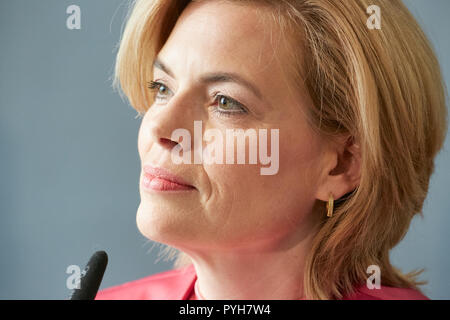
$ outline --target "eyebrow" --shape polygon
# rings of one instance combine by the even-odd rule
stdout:
[[[200,81],[207,84],[227,82],[233,82],[244,86],[251,91],[260,99],[262,99],[262,95],[260,90],[254,85],[249,81],[239,75],[235,73],[225,72],[215,72],[211,73],[206,73],[200,77]],[[162,62],[159,58],[156,58],[154,62],[153,67],[161,70],[173,78],[175,78],[174,74],[167,65]]]

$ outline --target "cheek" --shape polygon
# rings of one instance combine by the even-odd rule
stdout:
[[[308,213],[312,207],[313,202],[311,196],[298,186],[298,176],[293,175],[291,171],[286,169],[273,176],[260,176],[260,165],[229,165],[227,166],[213,166],[205,168],[212,183],[212,195],[205,207],[210,226],[214,227],[214,238],[231,247],[236,246],[250,246],[269,245],[283,239],[303,225]]]
[[[252,165],[244,164],[240,165],[234,164],[229,165],[216,165],[205,167],[205,170],[209,177],[215,192],[228,197],[234,194],[233,198],[242,197],[251,194],[256,187],[260,179],[260,170],[258,165]]]
[[[208,177],[211,190],[211,193],[203,207],[208,218],[210,226],[214,228],[217,239],[224,239],[236,245],[242,240],[255,233],[255,225],[259,224],[261,219],[258,215],[262,214],[262,206],[264,206],[264,195],[260,191],[260,186],[258,186],[259,172],[259,166],[251,165],[217,165],[203,166]]]
[[[270,133],[268,139],[267,153],[272,155],[271,162],[277,161],[273,158],[278,158],[279,169],[274,175],[261,175],[261,168],[270,168],[273,164],[263,164],[259,163],[254,165],[248,164],[248,152],[245,157],[247,164],[204,165],[204,169],[211,186],[211,194],[208,198],[208,205],[216,210],[219,203],[222,208],[244,209],[248,212],[253,210],[272,210],[276,205],[280,208],[284,206],[291,207],[293,203],[307,206],[314,201],[313,195],[317,173],[320,146],[316,138],[307,130],[298,130],[298,124],[294,130],[280,129],[279,139],[276,147],[272,148]],[[231,150],[223,150],[228,152]],[[235,159],[237,155],[235,151]]]
[[[280,141],[280,172],[285,188],[289,188],[296,197],[304,198],[305,201],[313,201],[313,195],[318,182],[321,154],[321,147],[319,139],[311,133],[306,131],[285,132],[285,136]]]
[[[207,202],[205,205],[207,211],[214,215],[222,219],[232,211],[237,208],[242,208],[244,203],[243,199],[248,199],[253,190],[251,187],[259,170],[257,170],[256,166],[244,165],[236,165],[232,164],[226,165],[221,165],[216,164],[212,165],[204,165],[204,171],[208,177],[210,192]]]
[[[138,152],[141,159],[143,159],[144,154],[145,156],[145,151],[149,149],[150,137],[149,132],[150,131],[146,129],[145,121],[143,120],[139,129],[138,136]]]

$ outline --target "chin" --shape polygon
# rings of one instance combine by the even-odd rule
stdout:
[[[147,204],[141,202],[138,208],[136,218],[136,222],[138,229],[143,236],[150,240],[176,247],[177,244],[184,243],[189,239],[189,234],[193,234],[185,227],[190,225],[188,221],[183,221],[180,217],[186,216],[184,212],[180,212],[176,215],[174,215],[173,210],[169,210],[160,206],[147,205]]]

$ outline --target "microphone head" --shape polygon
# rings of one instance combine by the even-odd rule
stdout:
[[[108,257],[105,251],[96,251],[91,257],[85,268],[82,273],[80,280],[80,284],[79,289],[74,290],[70,300],[94,300],[100,286],[108,261]]]

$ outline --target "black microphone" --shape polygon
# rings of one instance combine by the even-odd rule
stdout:
[[[91,257],[85,268],[82,272],[79,289],[74,290],[70,300],[94,300],[96,296],[105,271],[108,260],[108,257],[105,251],[96,251]]]

